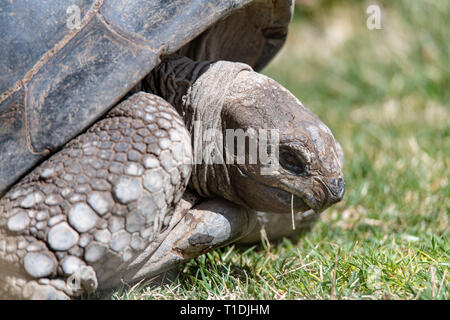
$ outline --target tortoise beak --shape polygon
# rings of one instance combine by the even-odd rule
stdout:
[[[316,179],[323,185],[321,192],[313,193],[313,199],[306,199],[306,201],[311,207],[315,212],[321,212],[323,211],[332,205],[342,200],[344,196],[346,187],[344,179],[342,175],[340,176],[320,179]]]
[[[345,193],[345,182],[343,176],[339,175],[334,177],[324,178],[314,177],[311,184],[309,184],[309,191],[299,193],[294,191],[294,202],[302,202],[308,207],[317,213],[319,213],[323,211],[332,205],[342,200]]]

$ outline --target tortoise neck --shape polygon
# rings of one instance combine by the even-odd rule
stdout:
[[[151,92],[163,98],[175,107],[178,113],[182,116],[189,131],[194,121],[194,117],[195,111],[190,103],[186,103],[187,95],[196,81],[208,68],[211,63],[210,61],[204,61],[196,62],[183,56],[173,55],[166,58],[152,71],[150,75],[145,78],[142,84],[144,91]]]
[[[159,95],[173,105],[182,117],[191,136],[194,160],[190,184],[200,195],[206,197],[219,196],[229,199],[234,198],[227,166],[224,159],[223,136],[224,129],[222,119],[222,110],[227,107],[225,102],[228,94],[228,89],[232,84],[238,73],[244,70],[252,70],[247,64],[223,61],[213,62],[207,61],[195,62],[185,57],[173,55],[167,58],[143,81],[143,89]]]

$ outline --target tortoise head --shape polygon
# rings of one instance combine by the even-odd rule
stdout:
[[[280,213],[289,213],[293,209],[297,212],[312,209],[317,213],[343,198],[345,186],[336,143],[332,133],[323,122],[288,91],[275,81],[254,71],[246,64],[226,61],[208,62],[195,62],[183,56],[174,56],[166,59],[147,82],[150,88],[170,101],[183,116],[187,127],[191,133],[195,164],[192,169],[190,186],[202,196],[208,197],[219,196],[257,211]],[[172,90],[161,90],[161,88],[175,88]]]
[[[312,209],[316,212],[320,212],[342,199],[345,191],[345,185],[336,141],[328,127],[311,111],[286,89],[271,79],[252,71],[241,71],[229,89],[222,113],[222,129],[242,129],[247,132],[257,132],[256,137],[258,141],[258,157],[255,162],[250,145],[245,147],[245,163],[226,164],[234,199],[232,201],[239,202],[252,209],[259,211],[279,213],[297,212]],[[235,159],[239,148],[230,149],[230,140],[225,139],[225,150],[231,152]],[[265,153],[273,159],[268,168],[261,156]],[[248,143],[252,139],[248,136]]]

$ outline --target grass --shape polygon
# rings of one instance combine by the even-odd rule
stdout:
[[[450,202],[450,188],[448,182],[450,174],[450,110],[448,106],[450,90],[450,2],[441,0],[395,1],[378,1],[382,14],[382,30],[369,30],[366,25],[368,3],[360,1],[329,1],[300,1],[306,4],[297,7],[286,46],[264,72],[285,86],[318,115],[331,129],[345,150],[345,173],[347,190],[344,200],[326,211],[311,232],[294,240],[286,239],[269,247],[264,243],[250,247],[229,246],[202,256],[180,267],[180,273],[167,284],[155,287],[142,283],[135,288],[117,290],[110,298],[119,299],[449,299],[448,283],[450,272],[448,222]]]

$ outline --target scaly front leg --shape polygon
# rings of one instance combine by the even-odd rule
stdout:
[[[173,107],[160,97],[146,93],[137,93],[116,107],[102,120],[68,144],[27,176],[0,200],[0,299],[62,299],[118,284],[126,270],[143,251],[162,239],[176,223],[173,218],[174,208],[181,198],[191,172],[191,142],[182,120]]]

